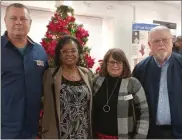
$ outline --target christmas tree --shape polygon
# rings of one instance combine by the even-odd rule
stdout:
[[[49,59],[49,65],[50,67],[54,67],[54,50],[59,39],[65,35],[68,35],[76,37],[82,46],[83,48],[84,54],[83,58],[84,58],[82,61],[81,66],[89,68],[92,68],[94,64],[94,60],[90,55],[90,49],[86,44],[88,40],[89,34],[83,27],[83,26],[81,23],[80,25],[75,22],[74,12],[73,8],[69,7],[70,6],[60,5],[62,6],[58,7],[54,15],[52,16],[51,20],[47,26],[47,31],[44,38],[43,38],[41,43],[48,55]]]

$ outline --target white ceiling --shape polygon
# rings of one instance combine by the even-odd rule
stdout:
[[[102,5],[106,5],[110,6],[115,5],[135,5],[146,4],[148,5],[150,3],[160,3],[175,7],[176,8],[180,10],[181,10],[181,8],[182,2],[180,1],[156,1],[158,0],[150,1],[134,1],[126,0],[124,1],[84,1],[82,2],[89,6],[90,7],[93,5],[97,4]]]
[[[94,5],[107,5],[108,8],[112,8],[113,5],[117,5],[119,4],[123,5],[123,4],[125,5],[132,4],[136,5],[134,4],[141,4],[153,2],[153,3],[158,2],[156,3],[161,3],[176,7],[177,9],[181,10],[181,1],[156,1],[158,0],[154,1],[132,1],[126,0],[124,1],[73,1],[76,2],[80,2],[85,3],[85,5],[89,6],[87,7]],[[18,2],[22,3],[30,7],[37,8],[44,10],[50,10],[54,8],[56,4],[62,3],[64,1],[55,1],[51,0],[53,1],[15,1]],[[1,5],[9,5],[10,3],[14,3],[14,1],[7,1],[3,0],[2,2],[1,0]]]
[[[157,1],[160,2],[170,4],[175,4],[177,5],[181,4],[181,1]]]
[[[158,2],[167,4],[172,5],[177,7],[181,7],[182,3],[181,1],[158,1]]]

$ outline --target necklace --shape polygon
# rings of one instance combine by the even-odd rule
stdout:
[[[78,74],[76,74],[78,73],[74,71],[74,72],[63,71],[63,75],[69,80],[74,81],[78,81],[80,79]]]
[[[117,80],[113,90],[111,93],[110,97],[107,96],[109,96],[108,91],[108,81],[106,77],[106,87],[107,97],[107,101],[105,105],[103,107],[103,111],[105,112],[109,112],[110,110],[110,106],[108,105],[111,98],[116,88],[119,81],[119,77]]]
[[[70,74],[69,78],[71,79],[69,80],[76,81],[74,80],[78,79],[76,75],[77,74],[72,73],[74,74]]]

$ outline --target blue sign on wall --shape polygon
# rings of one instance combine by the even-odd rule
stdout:
[[[137,31],[142,30],[149,31],[153,28],[159,25],[155,24],[151,24],[139,23],[133,23],[132,28],[133,31]]]

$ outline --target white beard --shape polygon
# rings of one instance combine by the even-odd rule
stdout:
[[[166,52],[158,51],[154,56],[159,62],[163,62],[168,56],[168,53]]]

